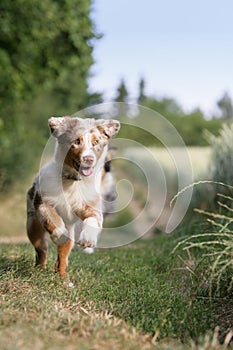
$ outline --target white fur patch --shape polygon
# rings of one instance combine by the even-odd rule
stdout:
[[[74,284],[71,282],[69,282],[68,285],[69,288],[74,288]]]
[[[86,157],[87,156],[92,156],[94,159],[93,166],[97,165],[96,164],[96,158],[95,153],[94,153],[92,148],[91,137],[92,135],[90,133],[86,133],[83,138],[84,140],[85,149],[84,150],[82,153],[82,158]]]
[[[83,251],[83,252],[87,254],[91,254],[94,253],[94,248],[86,247],[88,248],[84,248]]]
[[[96,246],[98,237],[101,231],[101,229],[98,224],[98,222],[96,218],[91,217],[84,220],[83,228],[80,234],[79,240],[78,244],[83,247],[86,248],[93,248]]]

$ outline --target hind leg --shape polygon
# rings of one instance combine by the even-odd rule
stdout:
[[[47,234],[37,218],[33,217],[29,217],[27,223],[27,232],[29,239],[33,245],[35,249],[36,253],[36,266],[40,266],[45,269],[46,267],[47,258],[48,250],[48,241]]]

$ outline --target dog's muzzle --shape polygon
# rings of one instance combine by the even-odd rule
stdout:
[[[93,156],[89,155],[83,157],[82,160],[81,164],[76,161],[74,161],[74,166],[76,170],[80,173],[80,175],[88,177],[88,176],[92,175],[93,171],[94,160],[95,160]]]
[[[93,168],[91,167],[80,166],[79,173],[84,176],[88,176],[92,175],[93,171]]]
[[[93,171],[93,167],[95,158],[91,155],[87,155],[82,158],[82,163],[80,167],[79,171],[81,175],[88,176],[92,175]]]

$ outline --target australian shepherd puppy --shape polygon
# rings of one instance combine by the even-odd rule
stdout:
[[[98,237],[101,231],[103,222],[103,212],[107,212],[105,198],[111,198],[111,192],[114,192],[114,184],[109,162],[107,158],[108,152],[108,140],[117,134],[120,128],[120,123],[116,120],[106,120],[74,118],[67,117],[53,117],[49,119],[49,126],[52,134],[56,139],[56,146],[53,160],[44,166],[36,177],[32,186],[27,193],[27,234],[36,251],[36,264],[45,268],[48,250],[48,234],[57,247],[57,255],[56,270],[62,278],[66,276],[69,255],[75,241],[84,249],[91,250],[96,246]]]

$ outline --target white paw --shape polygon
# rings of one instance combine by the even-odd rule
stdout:
[[[66,229],[65,227],[60,228],[58,227],[52,232],[51,237],[52,241],[57,245],[59,246],[63,245],[68,242],[69,238],[69,233]]]
[[[81,239],[77,242],[79,243],[77,244],[83,248],[88,249],[88,248],[93,249],[96,245],[97,242],[96,241],[88,240],[81,240]]]
[[[86,227],[81,231],[80,236],[78,241],[78,245],[79,245],[83,248],[93,248],[96,246],[97,242],[97,234],[98,232],[96,228],[92,227],[88,226],[90,227]]]
[[[86,248],[85,249],[84,247],[83,252],[87,254],[91,254],[95,252],[93,251],[96,249],[89,247]]]

